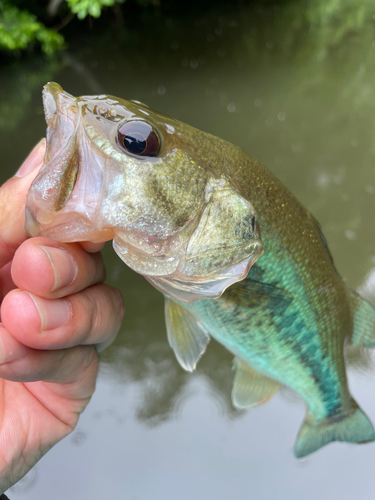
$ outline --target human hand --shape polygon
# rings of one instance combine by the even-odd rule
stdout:
[[[99,245],[88,243],[60,243],[47,238],[38,237],[28,239],[24,229],[24,217],[26,194],[43,161],[45,141],[37,145],[16,175],[0,187],[0,290],[1,310],[0,337],[0,495],[27,473],[50,448],[74,429],[81,414],[94,392],[98,366],[97,352],[112,343],[120,327],[124,311],[122,299],[119,291],[104,284],[105,271]]]

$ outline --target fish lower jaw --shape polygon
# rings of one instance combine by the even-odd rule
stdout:
[[[77,213],[71,212],[68,214],[62,214],[57,218],[52,214],[39,209],[33,211],[28,207],[26,207],[25,214],[25,227],[27,234],[31,237],[41,236],[51,238],[58,241],[67,242],[89,241],[95,243],[99,243],[111,240],[114,236],[113,230],[105,227],[99,230],[90,220]]]
[[[196,276],[187,276],[178,271],[169,276],[153,276],[145,275],[145,278],[157,289],[164,294],[176,300],[184,302],[191,302],[204,299],[217,299],[224,293],[227,288],[233,284],[246,278],[249,272],[251,267],[257,259],[259,255],[254,255],[220,272],[207,276],[200,277]]]
[[[188,302],[203,299],[212,299],[219,298],[230,285],[246,278],[252,266],[261,254],[261,250],[250,255],[238,262],[223,268],[212,269],[211,273],[201,271],[198,265],[196,273],[191,273],[192,269],[186,267],[184,247],[180,248],[178,252],[174,252],[168,255],[155,255],[143,253],[125,242],[119,237],[115,236],[113,243],[114,250],[127,265],[136,272],[144,276],[153,286],[164,294],[179,301]]]
[[[179,263],[179,254],[162,256],[157,255],[147,254],[138,250],[122,240],[120,236],[115,236],[113,243],[114,250],[125,263],[132,269],[142,275],[160,276],[169,275],[175,272]]]

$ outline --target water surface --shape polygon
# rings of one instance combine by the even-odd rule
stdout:
[[[374,13],[367,2],[341,10],[331,2],[307,2],[284,7],[223,9],[204,16],[146,25],[116,41],[106,37],[89,39],[67,52],[62,60],[46,64],[38,59],[3,70],[0,77],[2,181],[9,177],[45,131],[41,101],[41,87],[48,79],[57,81],[73,95],[105,93],[139,101],[236,144],[266,164],[320,221],[338,269],[350,285],[375,300],[375,84],[375,52]],[[97,391],[73,434],[56,446],[24,479],[9,491],[11,499],[37,500],[44,498],[92,500],[104,497],[124,500],[257,499],[313,500],[317,498],[369,500],[374,487],[375,444],[360,446],[334,443],[303,461],[295,461],[291,450],[305,411],[303,403],[288,391],[281,391],[266,405],[251,412],[237,412],[230,403],[232,356],[213,340],[194,374],[187,374],[179,367],[167,343],[163,314],[163,297],[141,277],[128,269],[107,245],[104,251],[108,270],[108,282],[122,290],[128,311],[115,345],[103,352]],[[370,358],[354,352],[349,370],[349,383],[355,398],[375,423],[375,372]]]

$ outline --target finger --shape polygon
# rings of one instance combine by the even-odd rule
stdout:
[[[25,346],[11,335],[6,329],[3,325],[0,325],[0,366],[6,363],[10,363],[16,360],[19,360],[26,356],[30,352],[30,348]]]
[[[87,241],[83,241],[85,242],[79,242],[79,243],[86,252],[93,253],[99,252],[104,247],[105,243],[95,243]]]
[[[31,183],[35,177],[42,164],[45,147],[45,142],[41,142],[33,151],[30,156],[25,162],[26,166],[21,173],[27,171],[30,166],[34,169],[23,177],[16,176],[7,181],[0,189],[0,225],[1,229],[0,242],[0,268],[10,261],[18,247],[27,237],[24,227],[25,221],[25,210],[26,196]]]
[[[1,306],[1,314],[4,326],[11,335],[22,344],[33,349],[62,349],[81,344],[96,344],[98,350],[102,350],[112,343],[119,331],[124,313],[123,298],[118,290],[107,285],[102,284],[90,287],[65,299],[45,299],[29,293],[18,290],[11,291],[5,298]]]
[[[90,347],[84,347],[77,351],[77,348],[69,349],[64,360],[67,365],[75,363],[75,370],[68,370],[61,374],[58,382],[50,382],[46,381],[38,382],[28,382],[24,383],[27,388],[44,407],[73,429],[77,423],[79,415],[86,407],[95,389],[98,367],[98,357],[94,348]],[[42,360],[36,359],[38,363]],[[55,379],[54,375],[51,379]],[[74,377],[72,381],[72,374]]]
[[[4,327],[0,324],[0,378],[22,383],[44,380],[49,383],[49,390],[59,397],[78,399],[90,397],[94,390],[98,364],[98,359],[95,348],[91,346],[80,346],[69,349],[46,351],[40,351],[28,348],[16,340]],[[87,402],[79,402],[83,409]],[[57,386],[63,384],[62,388]]]
[[[62,353],[62,358],[55,360],[54,356],[56,352],[48,352],[34,351],[34,359],[31,355],[29,360],[25,359],[22,368],[25,373],[37,364],[45,364],[46,377],[44,382],[25,383],[28,390],[53,414],[74,429],[80,413],[82,413],[89,401],[95,389],[98,367],[98,356],[95,348],[88,346],[79,346],[63,351],[57,351],[58,354]]]
[[[93,346],[77,346],[72,348],[52,351],[45,351],[30,349],[28,353],[20,359],[0,365],[0,378],[16,382],[21,382],[25,383],[39,381],[43,380],[51,383],[70,384],[74,384],[85,369],[92,363],[91,371],[96,373],[97,365],[97,352]],[[85,390],[76,388],[76,392],[69,397],[88,397],[92,391],[93,380],[90,387],[85,383]]]
[[[27,175],[37,168],[40,164],[44,157],[46,146],[46,139],[42,138],[36,146],[32,150],[27,157],[15,175],[15,177],[23,177]]]
[[[62,351],[32,351],[25,357],[15,362],[0,366],[0,378],[23,384],[27,389],[42,405],[48,411],[57,418],[59,422],[68,425],[72,430],[77,423],[79,415],[87,405],[94,391],[98,369],[98,354],[93,346],[79,346]],[[47,426],[45,430],[48,435],[48,428],[49,416],[44,420]],[[52,433],[56,435],[58,427],[56,422]],[[35,408],[31,407],[29,411],[33,412]],[[63,436],[68,432],[64,431]],[[14,390],[15,395],[18,390]],[[38,413],[42,414],[38,408]]]
[[[12,265],[12,277],[15,284],[22,290],[29,291],[41,297],[50,298],[58,298],[76,293],[94,284],[105,281],[105,270],[101,253],[88,253],[77,243],[62,243],[43,237],[36,237],[25,241],[15,253]]]
[[[4,266],[0,269],[0,302],[7,293],[13,289],[17,288],[13,281],[11,277],[11,262],[10,262]],[[0,499],[1,500],[1,496]]]

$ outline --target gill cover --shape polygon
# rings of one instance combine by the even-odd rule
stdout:
[[[243,198],[224,174],[215,171],[200,158],[191,143],[187,144],[186,137],[194,137],[195,129],[163,115],[141,104],[105,95],[73,97],[55,83],[48,83],[43,90],[44,111],[47,124],[47,148],[43,167],[31,186],[27,199],[26,216],[26,230],[30,236],[43,235],[62,241],[89,241],[98,242],[113,239],[114,249],[127,265],[147,278],[157,289],[176,299],[188,302],[202,298],[217,298],[233,283],[246,277],[252,265],[263,251],[256,212],[250,202]],[[209,147],[216,138],[200,132]]]

